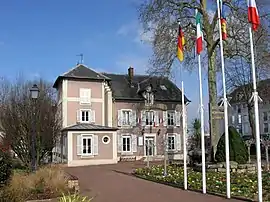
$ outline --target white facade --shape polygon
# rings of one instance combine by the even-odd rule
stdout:
[[[251,129],[249,121],[247,104],[235,103],[237,104],[232,104],[232,106],[229,110],[229,125],[231,125],[235,127],[238,131],[238,132],[244,136],[252,135],[251,134]],[[268,103],[264,102],[259,104],[259,108],[260,128],[260,132],[263,136],[264,135],[270,134],[270,103]],[[224,125],[224,120],[223,123]]]

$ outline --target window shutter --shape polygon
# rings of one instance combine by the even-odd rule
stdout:
[[[98,155],[98,135],[94,135],[93,138],[93,155]]]
[[[159,126],[159,112],[158,111],[154,111],[154,118],[155,126]]]
[[[168,134],[165,134],[163,135],[164,145],[166,152],[168,152],[169,145],[168,144]]]
[[[122,111],[120,110],[118,110],[118,117],[117,115],[118,122],[118,126],[121,126],[122,124]]]
[[[131,119],[131,124],[132,126],[136,126],[137,124],[137,122],[136,111],[132,111],[131,113],[131,117],[130,121]]]
[[[121,134],[118,134],[117,136],[117,140],[118,152],[122,152],[122,138]]]
[[[181,151],[181,135],[180,134],[176,134],[175,139],[176,149],[177,151]]]
[[[77,122],[80,122],[80,110],[77,110],[76,114],[77,112]]]
[[[163,111],[163,126],[167,126],[167,111]]]
[[[141,111],[141,125],[144,126],[146,125],[146,112],[145,111]]]
[[[137,152],[137,136],[134,134],[133,133],[131,137],[132,141],[132,152]]]
[[[178,111],[176,111],[175,114],[175,119],[176,117],[175,123],[176,121],[176,126],[180,126],[181,124],[181,113]]]
[[[90,118],[92,119],[90,119],[92,123],[95,123],[95,110],[91,110],[91,114],[90,112],[91,117]]]
[[[77,155],[81,155],[82,153],[82,140],[81,135],[77,135]]]

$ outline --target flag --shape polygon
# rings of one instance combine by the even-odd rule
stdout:
[[[226,40],[227,38],[227,32],[226,19],[223,7],[223,0],[220,0],[220,5],[221,17],[220,21],[221,25],[222,36],[222,40]]]
[[[197,54],[200,54],[202,52],[203,46],[203,35],[201,23],[201,18],[200,14],[196,9],[196,21],[197,33],[196,44]]]
[[[180,61],[183,61],[184,57],[184,49],[185,41],[183,32],[180,25],[179,26],[178,39],[177,52],[177,56]]]
[[[252,29],[255,31],[257,31],[259,24],[260,26],[260,21],[258,12],[255,0],[248,0],[248,19],[249,23],[253,24],[252,25]]]

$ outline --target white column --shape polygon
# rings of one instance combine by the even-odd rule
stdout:
[[[67,144],[68,142],[67,149],[68,147],[67,156],[67,161],[69,167],[72,163],[73,157],[73,136],[72,132],[68,132],[67,135]]]
[[[107,94],[108,95],[107,98],[108,99],[107,102],[107,110],[108,108],[107,112],[108,122],[108,126],[112,127],[113,114],[112,112],[113,108],[112,110],[113,107],[112,104],[113,106],[112,101],[112,92],[110,89]]]

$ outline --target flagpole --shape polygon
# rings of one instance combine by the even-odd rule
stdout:
[[[201,58],[199,53],[198,57],[199,75],[199,79],[200,97],[200,106],[201,130],[201,142],[202,160],[202,175],[203,191],[204,195],[206,192],[206,177],[205,160],[205,149],[204,132],[204,112],[203,103],[202,86],[202,79],[201,62]]]
[[[256,147],[257,165],[257,169],[258,197],[258,201],[261,202],[262,202],[262,178],[261,161],[261,157],[260,138],[259,117],[258,100],[259,98],[257,90],[256,79],[256,73],[255,68],[254,55],[253,38],[251,25],[250,24],[249,31],[250,37],[251,57],[252,69],[253,85],[253,89],[254,91],[252,97],[254,101],[255,122],[256,140]]]
[[[224,116],[225,134],[225,139],[226,167],[226,182],[227,194],[227,198],[231,198],[230,181],[230,168],[229,144],[229,140],[228,121],[228,102],[226,94],[226,84],[225,73],[224,62],[223,43],[222,37],[221,22],[221,17],[219,0],[217,0],[218,19],[219,28],[220,46],[221,61],[222,73],[223,92],[224,111]]]
[[[182,77],[182,66],[180,63],[180,79],[182,80],[181,83],[181,87],[182,93],[181,97],[182,105],[182,122],[183,128],[182,126],[183,136],[183,150],[184,170],[184,189],[187,190],[187,170],[187,154],[186,143],[187,145],[186,138],[186,115],[185,104],[184,93],[185,95],[184,88],[184,83]],[[178,20],[179,30],[178,40],[182,40],[181,41],[182,47],[182,55],[183,53],[183,47],[185,42],[182,41],[184,40],[183,37],[182,30],[180,30],[180,20]],[[183,56],[182,58],[178,58],[180,62],[185,58]],[[179,50],[179,41],[178,42],[178,52]],[[179,35],[181,35],[181,39],[179,39]]]
[[[184,84],[183,79],[181,83],[182,85],[181,84],[182,92],[182,120],[183,128],[182,126],[183,130],[183,151],[184,149],[183,153],[184,157],[183,156],[184,162],[184,189],[187,190],[187,159],[186,142],[186,123],[185,118],[186,120],[186,114],[184,98]]]

